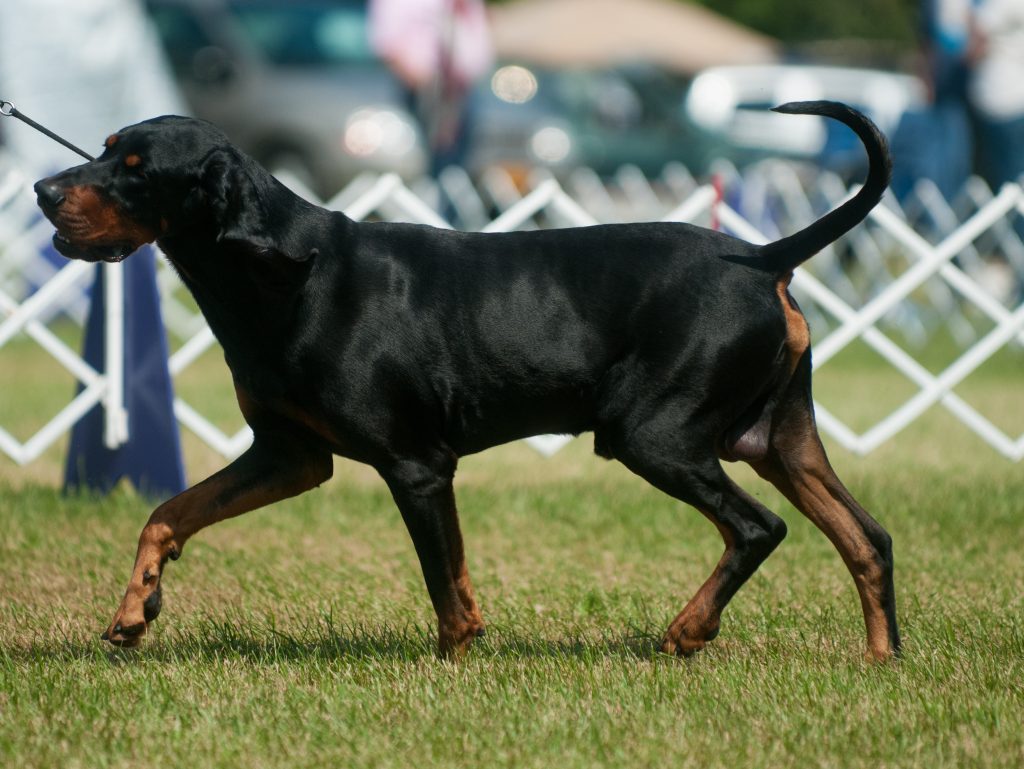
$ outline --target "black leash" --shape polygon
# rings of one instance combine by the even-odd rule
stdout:
[[[50,138],[81,156],[90,161],[95,160],[95,158],[77,147],[65,139],[36,122],[19,111],[12,102],[0,100],[0,116],[13,117],[18,119]]]

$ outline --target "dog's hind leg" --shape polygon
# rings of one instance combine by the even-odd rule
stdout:
[[[876,659],[886,659],[899,654],[900,640],[896,620],[892,544],[889,534],[857,502],[838,479],[828,460],[815,426],[810,390],[810,357],[806,354],[802,359],[786,396],[776,411],[768,454],[764,459],[750,462],[755,470],[777,488],[832,541],[853,577],[859,594],[865,619],[869,655]]]
[[[140,536],[135,565],[126,593],[103,638],[118,646],[136,646],[161,609],[163,567],[168,559],[176,560],[187,540],[199,530],[217,522],[301,493],[316,486],[330,478],[333,470],[330,451],[312,446],[307,437],[276,433],[266,434],[257,432],[252,446],[226,468],[161,505],[154,511]]]
[[[440,453],[431,460],[403,459],[379,470],[390,489],[410,534],[420,562],[428,592],[437,615],[439,652],[442,657],[458,657],[465,653],[474,638],[484,634],[484,624],[476,601],[466,565],[453,488],[455,457]]]
[[[681,445],[682,429],[666,430],[660,426],[631,432],[628,444],[614,448],[615,457],[636,473],[664,492],[695,507],[717,527],[725,543],[725,550],[713,572],[669,626],[662,645],[663,652],[686,655],[696,652],[717,635],[723,610],[738,590],[785,537],[786,527],[783,521],[754,500],[731,481],[719,465],[710,441],[708,446],[699,450]]]

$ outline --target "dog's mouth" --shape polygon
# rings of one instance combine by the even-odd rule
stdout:
[[[68,258],[89,262],[101,262],[114,263],[121,262],[139,247],[129,242],[117,242],[106,244],[77,244],[67,238],[58,231],[54,235],[52,241],[54,246],[59,253]]]

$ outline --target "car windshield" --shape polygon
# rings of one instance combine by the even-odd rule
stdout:
[[[364,4],[314,4],[298,2],[283,2],[279,4],[233,4],[231,8],[248,39],[271,63],[282,66],[318,67],[328,65],[373,62],[374,56],[368,41],[366,8]]]

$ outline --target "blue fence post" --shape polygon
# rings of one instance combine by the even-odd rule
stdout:
[[[173,411],[173,388],[167,364],[168,350],[156,280],[155,252],[151,247],[145,247],[124,262],[124,406],[127,412],[129,441],[114,450],[104,444],[105,421],[102,403],[93,408],[72,430],[65,471],[65,491],[85,489],[107,493],[123,478],[128,479],[141,494],[156,499],[166,498],[185,490],[185,481],[178,426]],[[105,309],[104,270],[99,268],[94,284],[86,328],[83,358],[98,371],[104,370],[105,350]]]

